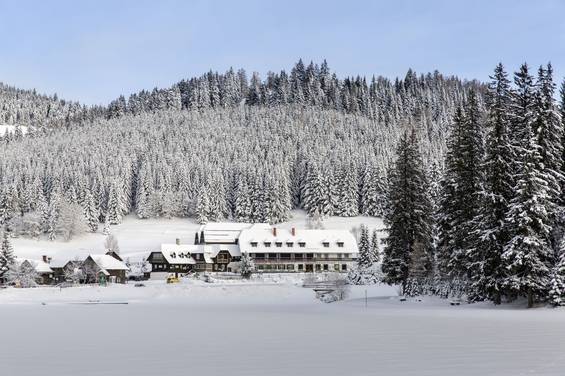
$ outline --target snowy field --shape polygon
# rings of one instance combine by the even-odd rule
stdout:
[[[132,284],[103,287],[86,286],[62,289],[47,287],[28,289],[0,289],[0,318],[2,325],[0,347],[0,375],[34,376],[43,374],[62,376],[92,376],[202,374],[239,376],[316,375],[369,375],[466,376],[565,375],[565,310],[541,308],[526,310],[523,303],[495,308],[487,303],[451,307],[448,302],[434,298],[404,302],[398,301],[396,289],[386,286],[367,287],[368,299],[365,307],[365,287],[353,287],[347,300],[327,305],[316,299],[312,290],[300,287],[300,281],[295,276],[281,275],[251,282],[231,281],[209,284],[197,281],[185,281],[177,285],[167,285],[162,281],[148,281],[145,287],[136,287]],[[124,257],[139,257],[159,248],[160,244],[180,238],[183,243],[192,243],[198,224],[189,219],[143,220],[128,216],[122,225],[112,226],[112,233],[117,237]],[[103,250],[104,235],[100,233],[86,235],[68,242],[22,239],[13,239],[14,250],[19,257],[38,258],[44,254],[57,258],[72,258]],[[350,229],[363,223],[382,230],[382,222],[376,218],[357,217],[352,219],[332,218],[324,222],[325,228]],[[293,220],[279,226],[305,228],[306,220],[303,212],[294,212]]]
[[[430,298],[420,301],[400,302],[394,298],[395,290],[384,285],[368,288],[368,304],[365,308],[364,287],[356,287],[345,302],[326,304],[315,299],[313,291],[290,283],[237,283],[207,285],[191,281],[172,286],[152,280],[146,287],[123,286],[66,288],[6,289],[0,291],[0,319],[3,324],[0,345],[1,374],[23,376],[49,375],[68,376],[153,375],[197,374],[242,376],[291,375],[412,375],[416,376],[491,375],[564,375],[565,365],[565,311],[549,309],[525,310],[507,306],[501,309],[486,305],[449,306],[447,302]],[[129,304],[81,304],[91,300]]]
[[[149,252],[159,250],[162,243],[174,243],[178,237],[183,244],[194,244],[194,235],[200,226],[192,219],[173,218],[169,219],[148,219],[140,220],[133,214],[124,219],[122,224],[110,227],[112,234],[117,237],[123,258],[131,257],[132,260],[149,254]],[[91,253],[103,253],[105,237],[102,233],[102,225],[97,234],[90,233],[84,234],[67,242],[61,241],[50,241],[45,238],[40,240],[25,238],[12,239],[15,254],[19,257],[35,259],[41,259],[42,254],[54,258],[73,259],[77,257],[84,257]],[[342,229],[349,230],[364,223],[371,228],[383,229],[382,221],[377,218],[360,216],[352,218],[332,217],[324,221],[324,227],[328,229]],[[306,228],[306,214],[302,211],[297,210],[292,212],[293,218],[289,221],[276,226],[282,228]]]

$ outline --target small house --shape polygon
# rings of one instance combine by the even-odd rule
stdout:
[[[114,283],[126,283],[126,273],[128,269],[127,265],[123,262],[107,254],[91,254],[86,258],[82,264],[82,269],[88,282],[98,282],[100,274],[101,272],[105,277],[106,281]]]

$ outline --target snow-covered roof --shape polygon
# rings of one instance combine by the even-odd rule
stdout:
[[[358,245],[352,233],[346,230],[321,230],[295,229],[294,236],[291,230],[286,229],[276,228],[276,236],[272,226],[266,229],[262,226],[253,226],[250,228],[242,231],[239,240],[240,252],[257,253],[298,253],[302,252],[307,253],[358,253]],[[299,247],[299,243],[305,243],[305,247]],[[282,243],[280,247],[276,247],[276,243]],[[252,247],[251,243],[256,243],[256,247]],[[292,247],[289,247],[287,243],[292,243]],[[323,243],[328,243],[326,248]],[[270,247],[264,244],[269,243]]]
[[[189,245],[167,244],[161,244],[161,252],[166,260],[170,264],[195,264],[195,260],[190,256],[194,253],[197,253],[196,250],[200,245]]]
[[[25,262],[26,262],[33,266],[34,267],[36,272],[40,274],[48,274],[53,273],[53,271],[50,266],[51,265],[41,260],[23,259],[18,259],[17,261],[21,264]]]
[[[257,224],[233,222],[216,222],[210,223],[201,226],[199,230],[199,237],[204,232],[204,243],[235,243],[237,240],[242,230],[255,226]],[[268,224],[259,224],[268,227]]]
[[[128,270],[128,268],[124,262],[120,261],[113,257],[105,254],[92,254],[88,256],[98,265],[98,267],[104,271],[109,270]]]
[[[232,257],[240,256],[239,246],[234,244],[209,244],[189,245],[167,244],[161,244],[161,252],[169,264],[195,264],[196,262],[192,256],[196,254],[202,254],[206,263],[212,263],[212,258],[217,256],[220,251],[228,251]]]

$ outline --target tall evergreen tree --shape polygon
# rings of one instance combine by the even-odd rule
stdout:
[[[7,273],[15,262],[15,257],[13,253],[13,249],[9,239],[8,230],[4,229],[2,238],[2,242],[0,246],[0,280],[5,278],[6,273]]]
[[[373,258],[369,236],[369,231],[366,225],[361,225],[360,231],[359,244],[359,255],[357,261],[358,268],[362,269],[363,268],[370,268],[373,264]]]
[[[469,274],[471,282],[472,299],[490,299],[499,305],[503,292],[503,284],[505,273],[501,258],[504,246],[509,239],[506,218],[509,203],[513,195],[512,159],[513,151],[509,134],[510,130],[511,110],[511,91],[510,84],[503,66],[499,64],[495,69],[489,85],[486,147],[485,159],[482,165],[482,169],[484,173],[484,182],[479,196],[481,204],[474,222],[474,231],[477,241],[470,253],[469,262]]]
[[[390,207],[385,218],[385,223],[388,228],[389,235],[386,239],[382,267],[385,282],[391,284],[400,284],[404,285],[408,277],[409,265],[412,254],[416,248],[420,247],[428,251],[431,245],[432,223],[431,203],[428,194],[428,183],[419,151],[415,134],[413,131],[410,136],[405,134],[400,140],[396,154],[397,158],[391,171],[389,194],[388,200]]]

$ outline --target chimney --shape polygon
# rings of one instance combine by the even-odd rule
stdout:
[[[180,245],[181,243],[180,244],[180,239],[178,238],[176,238],[176,245]]]
[[[296,236],[295,235],[296,232],[294,226],[293,228],[292,226],[291,231],[292,236]]]
[[[273,232],[273,236],[275,236],[276,238],[277,234],[277,230],[276,227],[273,227],[272,232]]]
[[[51,259],[46,255],[43,255],[42,258],[43,262],[48,263],[50,263]]]

